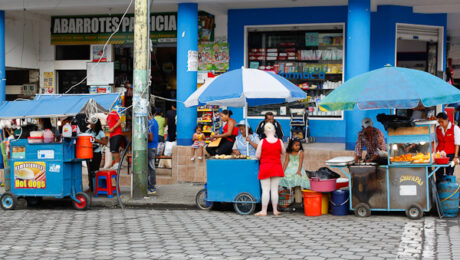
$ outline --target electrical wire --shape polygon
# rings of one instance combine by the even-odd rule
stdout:
[[[124,13],[120,20],[120,21],[115,31],[111,34],[106,42],[103,47],[101,56],[94,67],[97,67],[104,56],[105,51],[107,46],[111,39],[119,30],[121,26],[123,20],[130,8],[134,0],[131,0],[130,3]],[[69,88],[64,94],[66,94],[72,90],[75,87],[79,85],[84,82],[87,78],[89,76],[85,76],[82,80]]]

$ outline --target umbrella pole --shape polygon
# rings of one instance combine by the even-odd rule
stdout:
[[[248,108],[248,104],[249,103],[245,102],[244,112],[243,115],[245,119],[245,125],[246,137],[248,137],[248,126],[249,128],[248,123],[247,116]],[[247,156],[249,156],[249,143],[250,142],[246,141],[247,149],[246,148],[247,152]]]

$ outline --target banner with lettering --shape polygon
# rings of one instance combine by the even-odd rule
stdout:
[[[122,19],[122,14],[117,14],[113,15],[83,16],[57,16],[51,17],[51,44],[58,45],[98,44],[104,44],[120,24],[120,28],[118,33],[114,35],[110,41],[110,44],[132,44],[134,40],[134,14],[128,14]],[[165,12],[163,13],[152,13],[150,17],[150,37],[154,43],[175,43],[177,34],[177,12]],[[214,16],[205,12],[199,11],[199,40],[213,41],[214,36]]]

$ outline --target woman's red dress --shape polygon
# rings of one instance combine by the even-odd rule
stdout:
[[[258,179],[260,180],[272,177],[284,177],[284,172],[282,167],[281,158],[281,151],[282,149],[281,142],[279,139],[274,143],[270,143],[265,138],[262,142],[262,148],[260,162]]]

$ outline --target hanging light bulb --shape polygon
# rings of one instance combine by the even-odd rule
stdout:
[[[392,148],[393,150],[397,150],[398,148],[397,144],[393,144]]]

